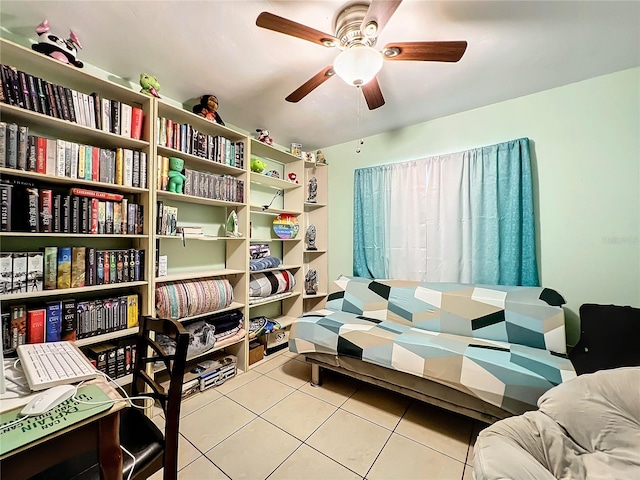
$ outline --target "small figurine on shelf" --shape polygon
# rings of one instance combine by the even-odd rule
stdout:
[[[297,174],[293,172],[292,172],[288,174],[288,180],[293,183],[297,184],[299,183],[297,179]]]
[[[172,157],[169,159],[168,186],[168,191],[182,194],[184,181],[186,180],[186,176],[182,174],[184,167],[184,160],[176,157]]]
[[[265,171],[264,175],[269,176],[273,178],[277,178],[280,179],[280,173],[276,170],[270,170],[266,172]]]
[[[309,203],[316,203],[317,191],[317,180],[314,176],[309,180],[308,185],[309,190],[308,192],[308,196],[306,201]]]
[[[220,125],[225,125],[225,124],[220,116],[217,111],[219,107],[219,102],[216,96],[211,94],[203,95],[200,99],[200,103],[194,106],[192,110],[194,113]]]
[[[323,153],[320,149],[316,153],[316,161],[315,159],[316,164],[323,164],[327,165],[327,162]]]
[[[233,209],[227,219],[225,226],[225,233],[226,237],[241,237],[241,233],[239,232],[238,219],[237,213]]]
[[[290,150],[291,155],[298,156],[296,157],[302,158],[302,144],[298,143],[291,143]]]
[[[161,98],[159,94],[160,89],[160,85],[156,77],[149,75],[145,73],[141,73],[139,82],[142,88],[140,92],[154,97]]]
[[[76,34],[70,30],[70,35],[68,39],[64,39],[50,33],[50,25],[46,19],[37,26],[36,31],[38,35],[38,43],[32,45],[32,49],[38,52],[51,57],[64,63],[70,64],[79,68],[83,68],[83,62],[77,59],[77,49],[82,47]]]
[[[270,135],[268,130],[264,129],[256,129],[256,132],[258,132],[258,141],[259,141],[268,145],[273,145],[273,140]]]
[[[316,229],[315,225],[312,224],[307,228],[305,236],[305,241],[307,245],[307,250],[318,250],[315,244],[316,238]]]
[[[252,172],[258,173],[262,173],[265,169],[267,164],[263,161],[260,159],[256,157],[251,157],[251,162],[250,167]]]
[[[318,279],[318,274],[316,269],[309,269],[305,276],[305,293],[308,295],[316,295],[318,288],[319,284]]]

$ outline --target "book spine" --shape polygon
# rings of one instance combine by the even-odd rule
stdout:
[[[130,187],[133,186],[133,151],[129,149],[124,149],[124,176],[123,181],[124,181],[123,185]]]
[[[37,76],[35,79],[38,98],[41,113],[50,116],[52,115],[47,99],[46,82]]]
[[[121,202],[113,202],[113,233],[116,235],[120,235],[122,232],[121,228],[122,226],[122,206]]]
[[[72,257],[71,266],[72,270],[71,277],[71,288],[84,287],[85,285],[86,253],[86,247],[72,247]]]
[[[71,265],[72,251],[71,247],[59,247],[58,252],[58,266],[57,289],[66,289],[71,287]]]
[[[119,249],[116,253],[116,283],[120,283],[124,282],[124,251]]]
[[[120,118],[121,125],[120,134],[128,138],[131,138],[132,116],[132,108],[129,104],[121,103],[121,107]]]
[[[140,188],[146,189],[147,187],[147,156],[145,152],[140,152]]]
[[[17,169],[22,170],[27,170],[28,148],[28,127],[24,126],[18,126],[18,142],[17,165]]]
[[[27,79],[31,100],[32,110],[36,112],[46,114],[46,112],[42,110],[37,92],[36,81],[33,75],[27,74]]]
[[[61,340],[66,341],[76,341],[76,301],[73,299],[65,299],[62,303],[62,313],[61,336]]]
[[[27,313],[25,305],[11,306],[11,326],[12,346],[16,346],[27,344]]]
[[[53,233],[62,233],[62,195],[56,194],[53,200]]]
[[[61,337],[62,323],[62,301],[54,301],[46,303],[46,329],[45,338],[46,342],[51,342],[60,341]]]
[[[27,155],[26,170],[33,172],[37,172],[37,149],[38,137],[34,135],[29,135],[27,143]]]
[[[104,276],[104,251],[96,251],[96,285],[103,285],[105,277]]]
[[[98,234],[99,230],[99,200],[96,198],[91,198],[91,210],[90,233],[92,234]]]
[[[142,138],[142,134],[143,122],[144,114],[142,109],[138,107],[132,107],[132,117],[131,134],[131,138],[140,140]]]
[[[35,111],[33,106],[28,84],[27,76],[26,72],[18,71],[18,81],[22,103],[21,107],[31,111]]]
[[[55,176],[65,177],[65,141],[58,139],[56,142],[56,148],[57,154],[56,159]]]
[[[28,283],[27,288],[29,292],[43,291],[44,256],[42,252],[29,252],[27,255],[27,281]]]
[[[115,180],[116,185],[123,185],[124,177],[123,173],[124,163],[124,154],[122,148],[116,148],[116,157]]]
[[[113,284],[117,283],[117,258],[116,251],[112,250],[110,251],[109,252],[109,258],[110,270],[109,268],[110,276],[110,283]]]
[[[53,194],[51,190],[47,189],[42,189],[40,192],[40,204],[41,226],[41,231],[46,233],[50,233],[54,231],[53,225],[54,221],[53,210]]]
[[[45,333],[46,313],[46,309],[28,310],[27,317],[27,343],[31,344],[36,343],[41,343],[45,342]]]
[[[114,202],[110,201],[105,201],[105,234],[114,234]]]
[[[46,139],[46,153],[45,174],[51,176],[56,175],[57,157],[57,141],[54,139]]]
[[[85,164],[84,171],[84,180],[92,180],[92,157],[93,147],[88,145],[85,148],[85,155],[84,160]]]
[[[27,202],[28,224],[28,232],[36,233],[40,231],[39,199],[39,193],[37,188],[27,188]]]
[[[41,137],[37,137],[36,156],[36,173],[46,174],[47,150],[47,139]]]
[[[7,126],[7,135],[6,133],[7,140],[6,167],[16,169],[18,164],[18,125],[14,123],[8,123]]]
[[[71,233],[81,233],[80,222],[81,217],[80,210],[80,198],[76,196],[71,196],[71,210],[70,214],[71,228]]]
[[[99,201],[98,208],[98,234],[103,234],[105,233],[106,211],[106,202],[104,201]]]
[[[46,91],[47,97],[47,102],[49,107],[50,115],[56,118],[61,118],[61,114],[59,111],[59,102],[56,102],[56,97],[54,91],[57,91],[57,85],[47,82],[45,82]]]
[[[80,197],[80,221],[79,223],[80,233],[85,234],[90,234],[91,218],[91,199],[84,197]]]
[[[55,290],[58,286],[58,247],[44,247],[44,290]]]
[[[110,252],[108,251],[103,251],[102,254],[103,254],[104,274],[104,284],[110,284],[111,277],[110,274],[110,264],[111,266],[110,257]]]
[[[13,186],[9,184],[0,183],[0,231],[12,231],[12,217],[11,213],[12,209],[12,192]]]
[[[127,328],[134,328],[138,326],[138,308],[139,310],[138,303],[138,295],[134,294],[127,296]]]
[[[140,151],[133,151],[133,155],[132,178],[132,187],[140,187]]]
[[[96,285],[96,249],[92,247],[87,247],[85,257],[86,257],[85,276],[85,286],[91,286]]]
[[[21,252],[12,254],[13,273],[12,286],[12,293],[22,293],[27,292],[27,257],[26,253]]]
[[[6,122],[0,121],[0,167],[7,167],[7,126]]]
[[[62,233],[71,233],[71,197],[68,195],[62,197]]]
[[[97,198],[101,200],[120,201],[124,198],[122,194],[116,194],[98,191],[81,188],[77,187],[70,188],[70,194],[86,197],[93,198]]]
[[[111,101],[105,98],[101,98],[101,112],[102,116],[101,125],[103,131],[111,132]]]
[[[77,179],[85,179],[85,174],[86,162],[85,160],[86,156],[85,149],[85,145],[78,145],[77,160]]]
[[[79,145],[73,141],[71,144],[70,175],[71,179],[75,179],[79,178],[78,172],[79,166],[78,158],[79,156]]]
[[[80,94],[75,90],[71,90],[71,94],[73,107],[75,112],[77,113],[76,118],[77,122],[81,125],[85,126],[87,125],[83,109],[79,108],[79,104],[82,100],[79,97]]]
[[[78,123],[77,118],[77,113],[74,108],[73,102],[72,93],[71,89],[67,87],[63,87],[63,91],[66,97],[69,113],[69,120],[74,123]]]
[[[92,147],[92,163],[91,174],[92,172],[91,180],[98,183],[100,176],[100,149],[97,147]]]
[[[71,178],[72,150],[72,142],[68,141],[63,142],[65,146],[64,169],[64,176]]]
[[[111,133],[120,135],[120,102],[115,100],[110,100],[111,104]]]
[[[101,109],[102,107],[102,103],[100,95],[94,92],[90,94],[91,100],[93,103],[93,111],[95,122],[95,128],[101,130],[102,130],[102,113]]]

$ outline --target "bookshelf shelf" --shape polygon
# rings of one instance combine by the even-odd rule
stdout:
[[[252,138],[251,141],[251,154],[260,157],[266,158],[283,164],[298,163],[302,163],[302,159],[289,153],[272,146],[266,144]]]
[[[327,253],[327,251],[326,249],[322,249],[312,250],[305,249],[304,252],[306,254],[310,254],[312,255],[319,254],[317,255]]]
[[[13,169],[12,168],[0,167],[0,175],[8,175],[42,181],[48,183],[69,185],[70,188],[74,186],[82,186],[94,190],[113,190],[124,193],[149,193],[149,190],[140,188],[101,182],[97,182],[86,180],[74,179],[67,177],[49,175],[28,171]]]
[[[77,142],[92,145],[96,144],[103,147],[114,148],[120,147],[134,149],[143,149],[149,147],[149,142],[135,139],[85,126],[32,111],[16,106],[5,104],[0,104],[0,112],[3,121],[29,125],[30,130],[43,133],[52,138],[72,139]]]
[[[319,292],[313,295],[305,294],[304,293],[303,298],[306,299],[320,298],[328,296],[328,293],[324,292]]]
[[[287,292],[290,294],[282,294],[274,295],[275,298],[267,298],[257,303],[249,304],[249,309],[275,303],[286,299],[295,298],[301,296],[301,292],[295,291],[291,292]]]
[[[281,179],[272,177],[262,174],[251,172],[250,177],[250,181],[254,183],[285,191],[290,190],[301,188],[301,185]]]
[[[54,233],[32,232],[0,232],[0,237],[8,237],[45,238],[49,237],[54,238],[108,238],[112,239],[117,238],[119,239],[124,238],[136,239],[147,238],[147,235],[126,235],[104,234],[87,234],[65,233]]]
[[[251,238],[249,239],[251,243],[259,243],[280,242],[301,242],[302,238],[297,237],[292,239],[285,239],[279,238],[275,237],[277,238]]]
[[[129,336],[134,335],[138,333],[139,328],[137,327],[130,328],[93,336],[77,340],[75,342],[78,347],[82,347],[123,338]]]
[[[226,201],[188,195],[159,190],[156,192],[158,199],[188,203],[215,206],[232,207],[236,207],[244,205],[243,203]]]
[[[314,210],[320,208],[325,207],[328,205],[325,203],[316,203],[306,202],[305,201],[304,206],[305,211]]]
[[[136,282],[127,282],[103,285],[98,285],[64,289],[45,290],[34,292],[24,292],[2,295],[1,300],[4,301],[44,298],[56,296],[66,296],[74,295],[81,293],[98,291],[119,290],[134,287],[144,286],[149,283],[146,281],[138,281]]]
[[[187,362],[190,362],[199,358],[203,358],[214,353],[223,349],[244,343],[247,338],[246,334],[242,337],[237,339],[233,339],[228,341],[224,341],[216,343],[213,348],[201,353],[187,357]],[[167,369],[164,366],[154,370],[154,374],[158,374]]]
[[[220,270],[214,270],[192,271],[175,273],[160,277],[155,277],[155,283],[158,284],[190,279],[217,277],[221,277],[229,275],[244,274],[245,270],[233,269],[222,269]]]
[[[280,266],[272,268],[265,269],[259,270],[251,270],[250,273],[262,273],[272,271],[293,270],[298,269],[302,267],[302,265],[280,265]]]
[[[205,236],[189,235],[185,235],[185,240],[211,241],[222,241],[243,240],[247,239],[244,237],[229,237],[215,236],[211,236],[203,235]],[[156,235],[156,238],[164,240],[182,240],[182,235]]]
[[[264,210],[262,206],[256,205],[251,205],[250,210],[252,213],[278,216],[276,215],[287,213],[296,216],[303,214],[301,211],[294,210],[290,210],[275,208],[269,208]]]
[[[232,302],[228,307],[196,315],[187,317],[180,318],[178,321],[181,323],[186,323],[202,318],[206,317],[223,312],[230,311],[243,308],[245,304],[237,302]]]
[[[305,168],[308,168],[325,167],[329,165],[325,163],[317,163],[313,161],[311,161],[305,160],[304,162]]]

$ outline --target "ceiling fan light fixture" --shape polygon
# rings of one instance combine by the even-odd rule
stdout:
[[[372,80],[380,70],[383,64],[382,56],[379,51],[371,47],[363,45],[356,45],[341,52],[336,58],[333,65],[336,74],[342,78],[347,84],[355,86],[361,86]]]

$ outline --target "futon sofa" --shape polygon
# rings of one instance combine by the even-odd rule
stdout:
[[[565,324],[562,306],[564,299],[554,290],[538,287],[492,286],[371,279],[341,276],[337,281],[324,309],[304,314],[291,326],[289,349],[303,355],[312,365],[312,383],[319,384],[321,369],[334,370],[489,423],[536,408],[537,399],[550,388],[577,375],[566,355]]]

